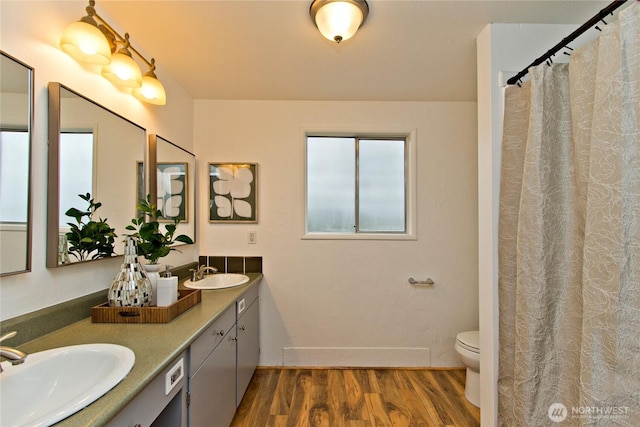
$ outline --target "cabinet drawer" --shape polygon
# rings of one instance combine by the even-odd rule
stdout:
[[[258,297],[258,286],[254,286],[246,291],[236,302],[236,319],[239,319],[244,313]]]
[[[233,326],[235,322],[235,311],[232,306],[224,312],[210,327],[191,344],[190,351],[189,375],[192,375],[200,367],[207,357],[222,340],[224,336]]]

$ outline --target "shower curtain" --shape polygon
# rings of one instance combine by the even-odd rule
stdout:
[[[640,2],[636,1],[620,13],[617,22],[603,27],[598,39],[573,51],[569,64],[540,65],[529,70],[531,79],[520,87],[510,87],[506,89],[501,179],[499,234],[499,344],[498,417],[500,426],[593,425],[640,426]]]

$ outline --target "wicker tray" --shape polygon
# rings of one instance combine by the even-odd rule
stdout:
[[[179,299],[174,304],[164,307],[111,307],[106,303],[91,308],[91,318],[93,323],[167,323],[192,307],[201,302],[201,290],[187,290],[179,289]]]

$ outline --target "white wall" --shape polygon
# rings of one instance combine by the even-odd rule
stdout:
[[[45,269],[46,204],[47,200],[47,84],[51,81],[60,82],[147,129],[147,134],[156,133],[193,152],[193,99],[169,76],[162,71],[162,52],[153,52],[159,63],[157,74],[165,86],[168,102],[166,106],[160,107],[141,103],[131,96],[118,90],[91,68],[82,66],[65,54],[56,46],[65,26],[85,15],[86,1],[48,1],[32,2],[3,0],[0,4],[0,49],[35,68],[35,97],[32,170],[33,228],[32,272],[0,278],[0,321],[103,289],[108,288],[123,258],[53,269]],[[197,256],[197,246],[190,246],[163,259],[173,266],[193,261]],[[135,44],[135,29],[131,29],[132,42],[144,55],[144,47]],[[117,20],[105,15],[106,20],[119,31]]]
[[[261,288],[261,365],[334,366],[460,366],[453,347],[457,332],[478,328],[477,235],[477,182],[476,103],[233,101],[195,100],[195,149],[199,164],[199,230],[201,253],[205,255],[262,255],[265,275]],[[319,131],[417,132],[418,239],[414,241],[349,241],[301,240],[304,230],[304,131]],[[259,185],[259,224],[208,224],[208,162],[257,162]],[[410,276],[421,280],[431,276],[437,284],[432,288],[411,286],[406,282]],[[257,231],[257,244],[247,244],[248,230]]]
[[[478,201],[479,237],[479,283],[481,370],[481,421],[483,426],[497,425],[498,338],[498,298],[497,294],[498,274],[497,246],[503,106],[503,90],[499,84],[499,71],[519,72],[576,29],[576,25],[504,24],[491,24],[484,28],[477,41],[478,75]],[[555,63],[567,60],[561,53],[554,58]],[[587,34],[578,41],[583,42],[592,36]]]

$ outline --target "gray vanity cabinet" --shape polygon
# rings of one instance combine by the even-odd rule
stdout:
[[[250,294],[243,299],[239,300],[238,305],[239,307],[244,299],[245,308],[248,305],[243,311],[238,313],[238,318],[236,326],[237,340],[237,375],[236,398],[236,405],[238,407],[255,370],[259,361],[259,306],[257,294],[252,302],[248,299],[254,296]]]
[[[182,427],[187,425],[186,388],[186,351],[177,358],[160,374],[114,418],[108,422],[107,427]]]
[[[228,427],[233,419],[236,409],[244,394],[259,360],[259,314],[258,287],[254,286],[246,292],[230,307],[191,345],[189,371],[189,427]]]
[[[235,397],[236,365],[235,308],[231,307],[191,345],[189,384],[189,426],[194,427],[206,426],[211,427],[229,427],[235,413]]]

